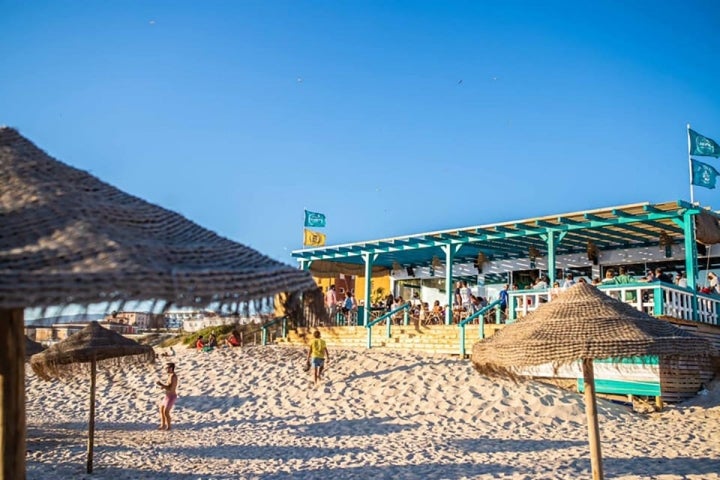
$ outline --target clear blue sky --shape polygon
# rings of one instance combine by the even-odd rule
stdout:
[[[290,251],[301,247],[304,208],[327,214],[329,245],[642,201],[689,199],[686,124],[720,142],[720,4],[715,1],[479,1],[312,1],[94,1],[0,1],[0,124],[12,125],[52,155],[130,193],[180,213],[206,227],[293,265]],[[696,188],[696,200],[720,209],[719,190]],[[720,170],[720,159],[700,158]]]

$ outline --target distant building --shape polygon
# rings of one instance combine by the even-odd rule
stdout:
[[[40,327],[26,327],[25,332],[28,337],[40,343],[47,345],[61,341],[87,327],[88,323],[63,323]],[[135,327],[124,323],[101,322],[101,325],[120,334],[131,334],[136,333]]]
[[[202,321],[205,317],[217,315],[213,312],[204,310],[172,310],[164,313],[164,326],[168,329],[190,331],[196,331],[199,329],[188,330],[188,328],[194,328],[197,321]]]
[[[164,327],[162,316],[146,312],[132,312],[120,311],[106,316],[104,320],[105,322],[109,322],[128,325],[135,327],[136,330],[145,330],[153,328],[159,328]]]

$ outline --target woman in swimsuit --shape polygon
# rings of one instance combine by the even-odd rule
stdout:
[[[166,366],[166,370],[168,374],[168,383],[164,384],[159,381],[155,383],[165,390],[165,396],[159,407],[161,422],[159,429],[162,430],[170,430],[171,426],[171,419],[170,412],[175,403],[177,396],[176,390],[178,381],[177,376],[174,371],[175,367],[175,363],[168,363]]]

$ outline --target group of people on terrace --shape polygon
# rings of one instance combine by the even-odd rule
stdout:
[[[329,317],[334,320],[338,317],[338,313],[341,313],[345,323],[348,324],[355,323],[357,314],[357,302],[353,290],[348,290],[341,292],[344,296],[344,298],[339,297],[335,284],[331,284],[325,294],[325,304]]]
[[[620,285],[634,283],[660,282],[676,285],[680,287],[687,288],[687,279],[684,272],[678,272],[674,277],[666,273],[663,269],[659,267],[653,270],[648,270],[644,276],[638,277],[633,276],[626,267],[622,266],[616,268],[608,268],[605,272],[604,278],[596,277],[591,281],[592,285]],[[577,282],[587,283],[587,280],[582,276],[576,281],[572,273],[567,273],[565,277],[562,281],[555,281],[550,287],[548,277],[544,274],[537,277],[524,289],[533,289],[542,290],[549,289],[553,292],[563,290],[573,285]],[[707,275],[711,285],[706,293],[710,293],[717,285],[716,292],[720,293],[720,286],[717,276],[711,272]],[[517,284],[512,284],[512,290],[520,290]],[[511,288],[509,284],[505,288]]]
[[[408,301],[401,296],[386,295],[382,300],[371,305],[371,310],[373,317],[393,311],[407,305],[410,317],[421,324],[444,324],[446,317],[446,311],[450,309],[455,323],[477,312],[489,304],[489,300],[475,294],[466,281],[461,280],[456,283],[451,305],[439,300],[423,301],[416,291]],[[504,285],[498,296],[500,311],[506,316],[509,299],[509,292],[516,290],[540,290],[555,294],[570,287],[576,283],[591,283],[597,286],[619,286],[637,283],[648,283],[659,282],[684,288],[688,286],[686,275],[680,270],[671,275],[662,268],[648,269],[643,276],[634,276],[625,265],[606,269],[603,278],[597,277],[592,279],[582,276],[575,278],[574,273],[566,273],[564,277],[551,283],[546,274],[540,274],[529,283],[521,287],[516,283]],[[325,306],[333,322],[338,320],[345,325],[357,324],[358,303],[352,290],[337,292],[335,285],[330,285],[325,294]],[[709,272],[705,286],[698,286],[698,291],[707,294],[720,294],[720,279],[715,273]],[[392,317],[396,323],[403,321],[404,312],[400,312]],[[629,291],[624,298],[628,300],[635,298],[635,294]]]

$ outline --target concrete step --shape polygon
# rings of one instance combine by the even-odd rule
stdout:
[[[399,351],[413,351],[455,355],[459,354],[460,344],[460,329],[455,325],[434,325],[430,326],[400,325],[392,325],[391,330],[391,337],[387,338],[387,325],[378,325],[372,328],[372,348],[379,348]],[[366,348],[368,330],[361,326],[352,326],[348,327],[322,327],[318,328],[329,347],[342,348]],[[301,329],[289,332],[288,337],[277,342],[280,345],[307,346],[312,338],[313,329]],[[479,339],[479,325],[468,325],[465,330],[465,339],[466,353],[470,352],[474,343]],[[502,326],[485,325],[485,332],[489,336]]]

